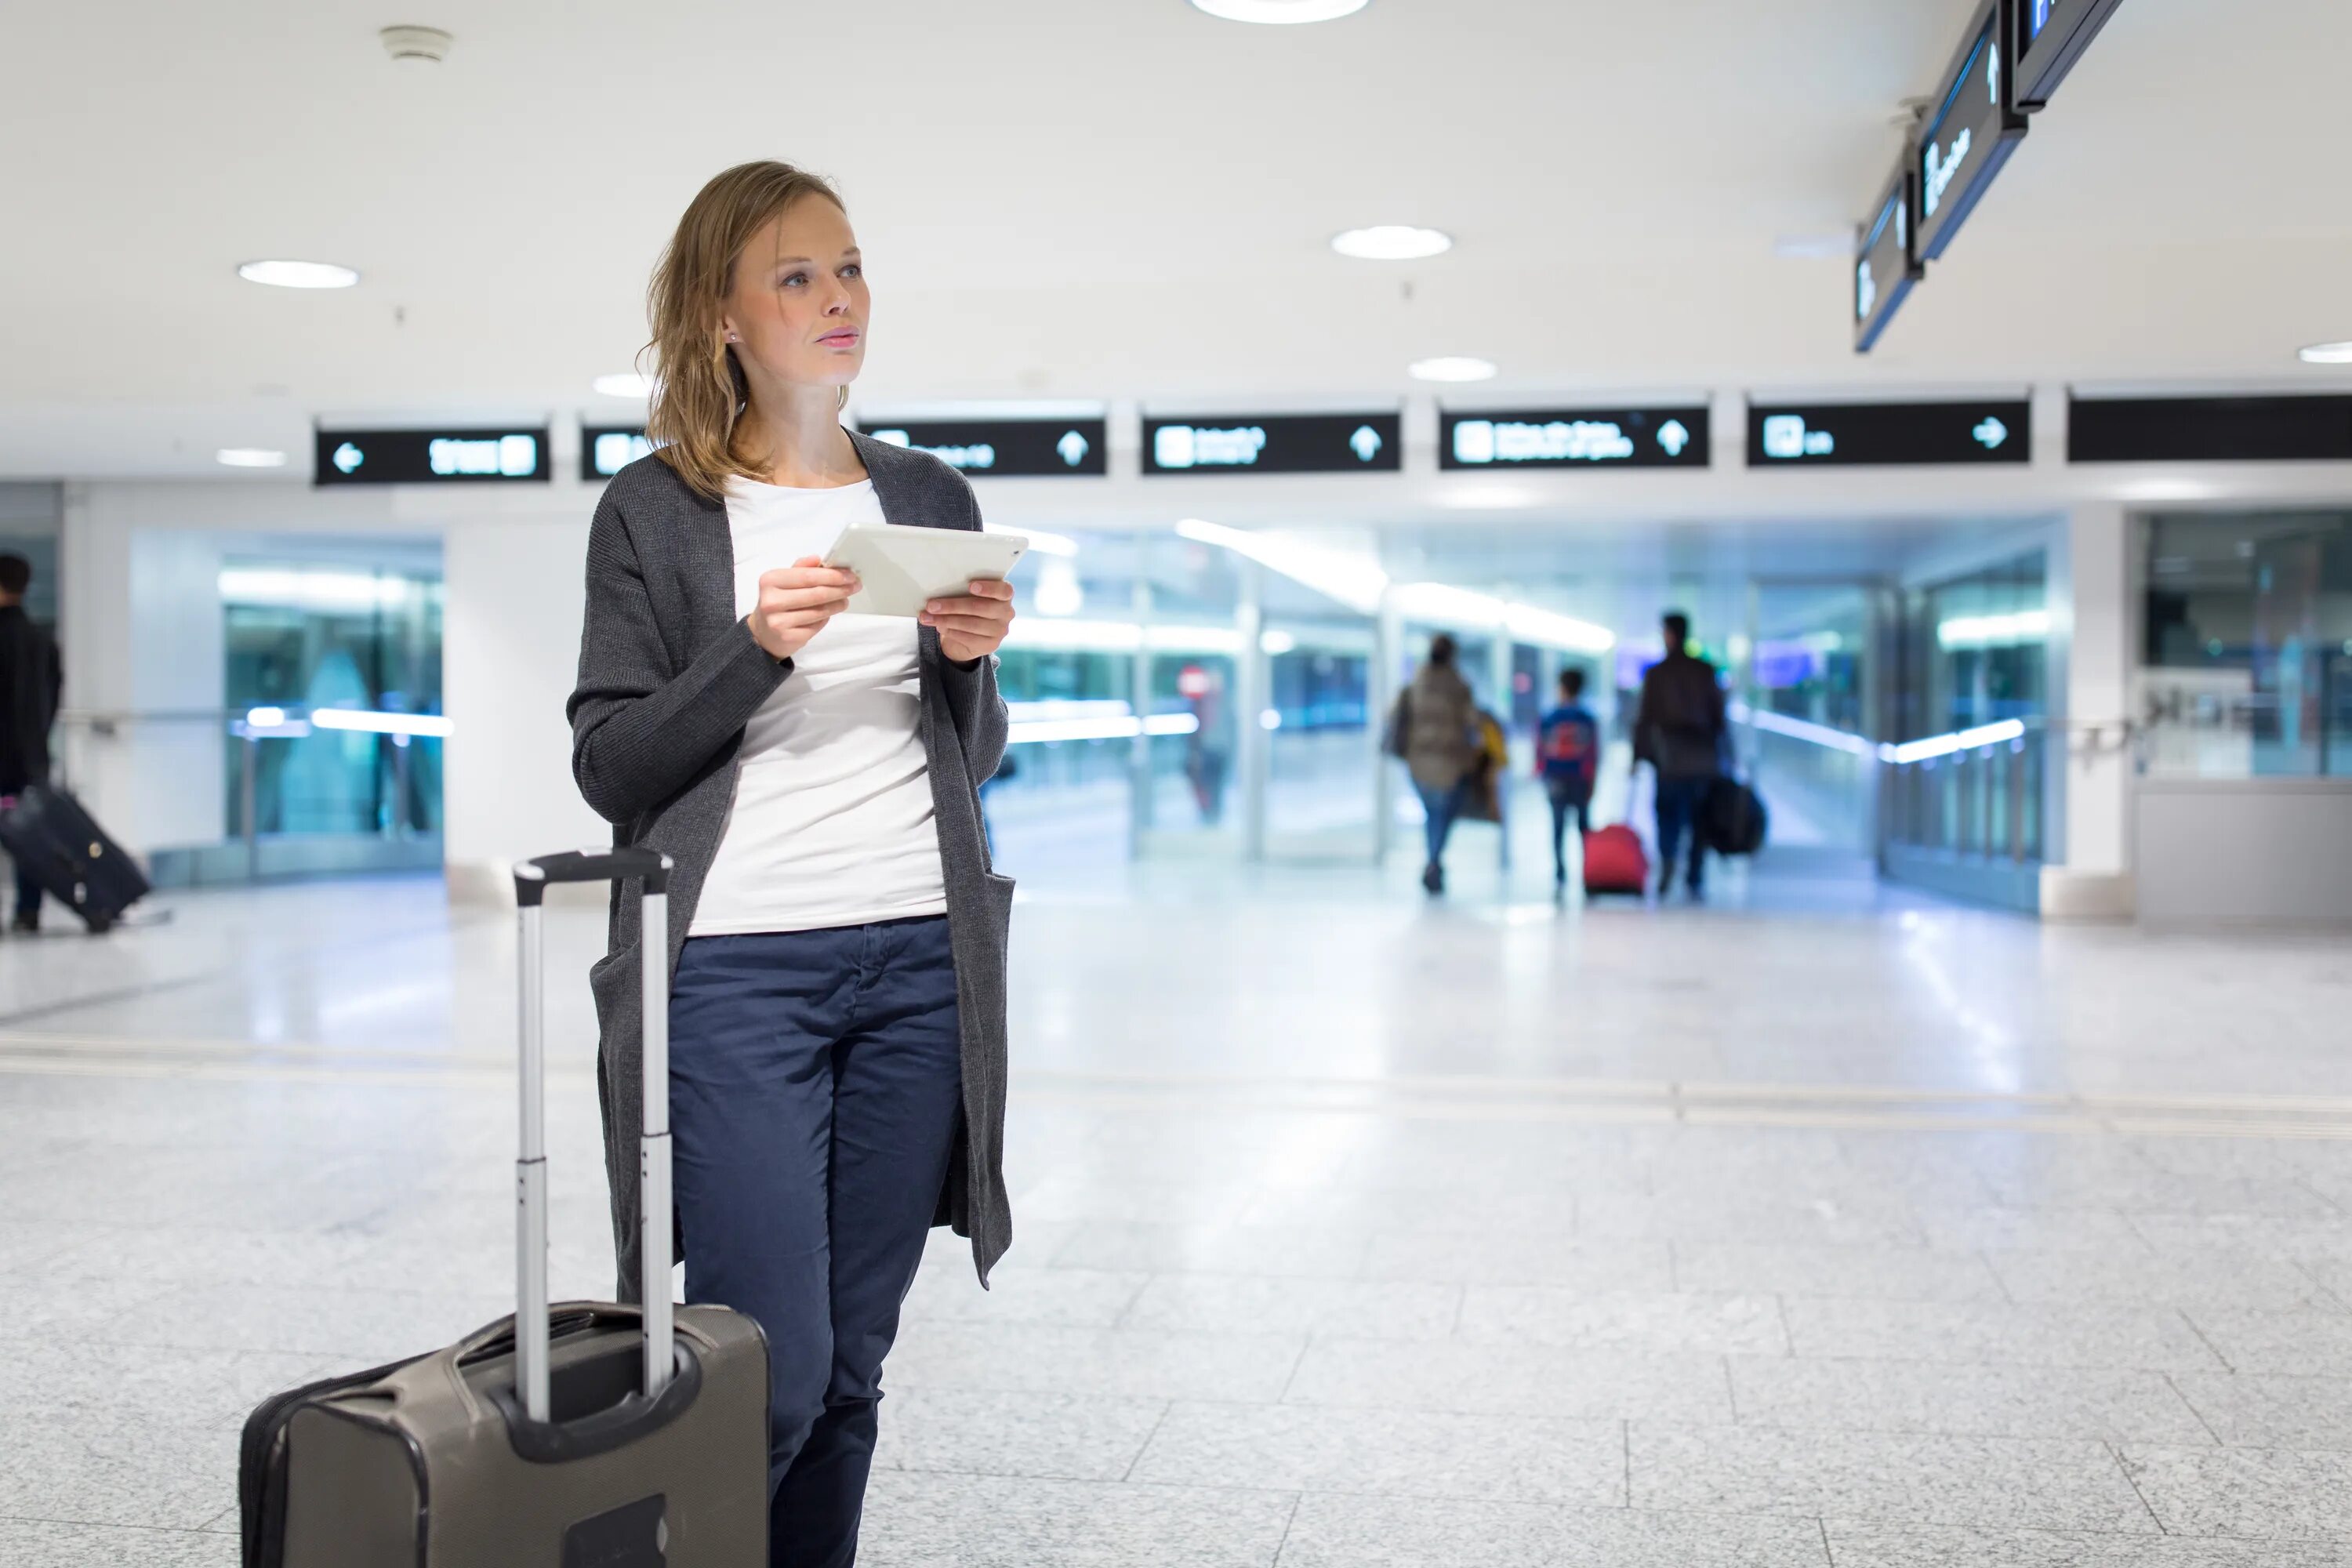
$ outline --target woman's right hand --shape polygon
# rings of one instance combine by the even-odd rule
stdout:
[[[848,600],[862,585],[854,572],[825,566],[818,557],[804,557],[791,566],[764,572],[759,579],[759,599],[745,623],[761,647],[780,662],[794,656],[846,605]]]

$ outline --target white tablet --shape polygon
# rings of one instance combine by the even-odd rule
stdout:
[[[864,585],[846,604],[847,613],[912,617],[919,615],[933,598],[964,596],[973,580],[1004,580],[1028,548],[1028,540],[1019,535],[896,525],[856,525],[845,529],[824,557],[824,564],[855,570]]]

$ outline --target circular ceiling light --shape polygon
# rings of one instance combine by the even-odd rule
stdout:
[[[593,391],[602,395],[619,398],[642,399],[649,397],[654,388],[653,378],[634,372],[605,374],[595,377],[593,384]]]
[[[1458,383],[1483,381],[1495,377],[1498,368],[1493,362],[1472,356],[1438,356],[1412,362],[1408,370],[1413,378],[1428,382]]]
[[[1437,229],[1410,226],[1386,225],[1347,230],[1332,237],[1332,247],[1342,256],[1370,260],[1412,260],[1436,256],[1452,248],[1452,237]]]
[[[285,259],[264,259],[244,263],[237,268],[238,276],[246,280],[268,286],[297,289],[341,289],[355,286],[361,275],[352,268],[331,263]]]
[[[284,467],[289,458],[283,450],[257,448],[232,448],[218,449],[215,454],[216,460],[221,466],[253,468],[273,468]]]
[[[1209,16],[1237,22],[1276,25],[1317,23],[1339,19],[1362,10],[1370,0],[1191,0],[1194,6]]]
[[[2298,351],[2298,358],[2305,363],[2318,364],[2342,364],[2352,363],[2352,341],[2341,341],[2306,345]]]

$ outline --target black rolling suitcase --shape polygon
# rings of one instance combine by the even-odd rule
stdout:
[[[670,1152],[667,1116],[667,858],[636,848],[551,855],[519,867],[521,1148],[518,1167],[518,1313],[437,1352],[278,1395],[256,1409],[244,1426],[239,1477],[245,1568],[753,1568],[767,1562],[769,1394],[765,1342],[754,1321],[720,1307],[671,1307]],[[643,1308],[598,1303],[548,1304],[546,1164],[544,1160],[541,896],[548,882],[644,879],[645,1032]]]
[[[69,792],[50,785],[33,784],[0,801],[0,845],[16,864],[29,870],[46,892],[76,911],[92,932],[104,932],[152,887],[134,859],[110,838]]]

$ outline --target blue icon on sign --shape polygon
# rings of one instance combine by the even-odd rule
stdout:
[[[1381,436],[1368,425],[1358,427],[1349,437],[1349,444],[1360,461],[1369,464],[1377,457],[1383,444]]]
[[[336,468],[348,476],[364,462],[364,454],[353,444],[347,441],[339,446],[331,459]]]
[[[2004,443],[2010,432],[2004,422],[1990,415],[1971,430],[1972,437],[1989,450],[1997,449]]]
[[[1083,460],[1090,448],[1090,444],[1081,433],[1074,429],[1066,432],[1056,444],[1055,450],[1068,467],[1076,468]]]
[[[1678,420],[1670,420],[1656,432],[1656,439],[1663,449],[1671,457],[1678,458],[1689,443],[1690,436],[1686,427]]]

